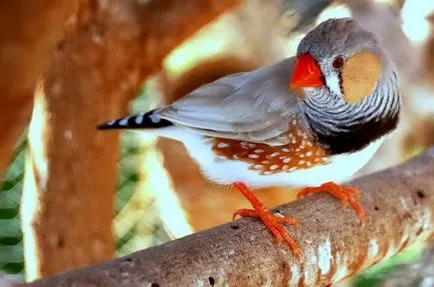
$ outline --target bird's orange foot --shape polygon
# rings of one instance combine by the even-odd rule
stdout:
[[[280,217],[273,214],[269,211],[266,207],[249,189],[244,183],[240,182],[236,182],[232,185],[235,187],[247,198],[253,207],[253,209],[239,209],[235,211],[233,215],[234,220],[237,216],[244,217],[249,217],[260,218],[267,228],[270,230],[277,240],[279,244],[286,242],[292,251],[301,259],[304,257],[303,253],[296,242],[291,238],[285,229],[282,225],[283,223],[294,224],[300,223],[295,219],[288,216],[284,217]]]
[[[301,190],[297,195],[297,199],[305,197],[313,193],[323,192],[327,192],[337,198],[342,200],[345,206],[351,204],[362,224],[363,225],[366,221],[366,214],[362,206],[358,203],[357,199],[360,197],[360,193],[357,189],[344,187],[333,182],[328,182],[316,187],[308,187]]]

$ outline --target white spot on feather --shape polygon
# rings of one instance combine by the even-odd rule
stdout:
[[[137,115],[135,119],[136,124],[141,124],[143,121],[144,117],[144,113],[141,113]]]
[[[158,123],[162,120],[154,113],[153,113],[148,117],[151,119],[152,123]]]
[[[125,118],[119,121],[119,125],[122,126],[127,126],[128,120],[130,118],[126,117],[128,118]]]
[[[226,148],[228,145],[229,144],[223,143],[218,143],[217,147],[220,148]]]

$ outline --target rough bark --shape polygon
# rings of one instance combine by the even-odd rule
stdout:
[[[353,180],[348,185],[355,187],[362,191],[361,203],[367,212],[368,222],[362,227],[351,208],[342,209],[342,204],[327,194],[318,194],[277,208],[281,214],[293,216],[301,221],[301,225],[288,227],[289,231],[305,253],[305,260],[301,261],[290,252],[286,246],[278,246],[262,223],[255,219],[242,219],[202,232],[91,267],[81,269],[31,283],[26,286],[229,286],[324,286],[356,273],[395,254],[413,243],[426,241],[434,237],[434,149],[430,149],[423,154],[403,164],[387,170]]]
[[[25,249],[34,253],[34,259],[26,267],[35,269],[32,274],[45,276],[81,266],[92,264],[112,257],[114,250],[111,222],[114,214],[114,195],[116,184],[116,166],[119,148],[118,133],[98,133],[95,128],[98,123],[126,114],[128,103],[146,77],[159,70],[163,59],[169,52],[206,23],[240,2],[240,0],[229,0],[149,1],[141,5],[132,0],[92,1],[83,0],[76,15],[68,22],[65,38],[59,41],[54,58],[44,78],[42,101],[46,110],[41,127],[45,128],[45,137],[34,139],[37,144],[32,145],[31,150],[40,144],[47,154],[47,170],[41,169],[34,154],[29,155],[31,174],[34,184],[25,190],[24,198],[39,198],[40,202],[26,222],[35,233],[36,242],[25,241]]]
[[[0,88],[1,92],[0,117],[0,129],[2,133],[0,140],[0,179],[10,159],[16,142],[21,135],[31,116],[34,89],[38,78],[48,65],[50,60],[50,56],[55,48],[55,43],[61,36],[63,32],[63,25],[69,15],[74,12],[76,1],[55,1],[51,0],[35,1],[15,0],[17,1],[1,1],[0,6]]]

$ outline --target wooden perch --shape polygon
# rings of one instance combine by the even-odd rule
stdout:
[[[360,189],[363,194],[361,202],[368,215],[368,222],[362,227],[351,208],[343,208],[340,202],[326,194],[318,194],[277,208],[281,214],[293,216],[301,221],[301,225],[288,227],[290,232],[303,249],[306,258],[304,262],[299,261],[286,246],[278,246],[268,230],[256,219],[242,219],[208,230],[91,267],[80,269],[30,283],[24,286],[162,286],[325,286],[356,273],[397,253],[407,246],[417,242],[425,242],[434,236],[434,222],[432,216],[434,212],[434,149],[430,149],[423,154],[399,166],[354,180],[348,184]],[[205,210],[202,212],[219,212],[216,210]]]

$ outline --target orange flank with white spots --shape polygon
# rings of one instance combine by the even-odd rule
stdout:
[[[213,138],[213,151],[217,156],[232,160],[242,161],[251,164],[250,169],[258,171],[261,174],[266,175],[284,172],[290,172],[301,169],[307,169],[315,166],[327,164],[328,159],[326,150],[319,146],[313,137],[299,125],[298,119],[293,119],[289,124],[289,130],[284,136],[288,137],[289,143],[281,146],[271,146],[264,144],[241,141],[219,138]]]

